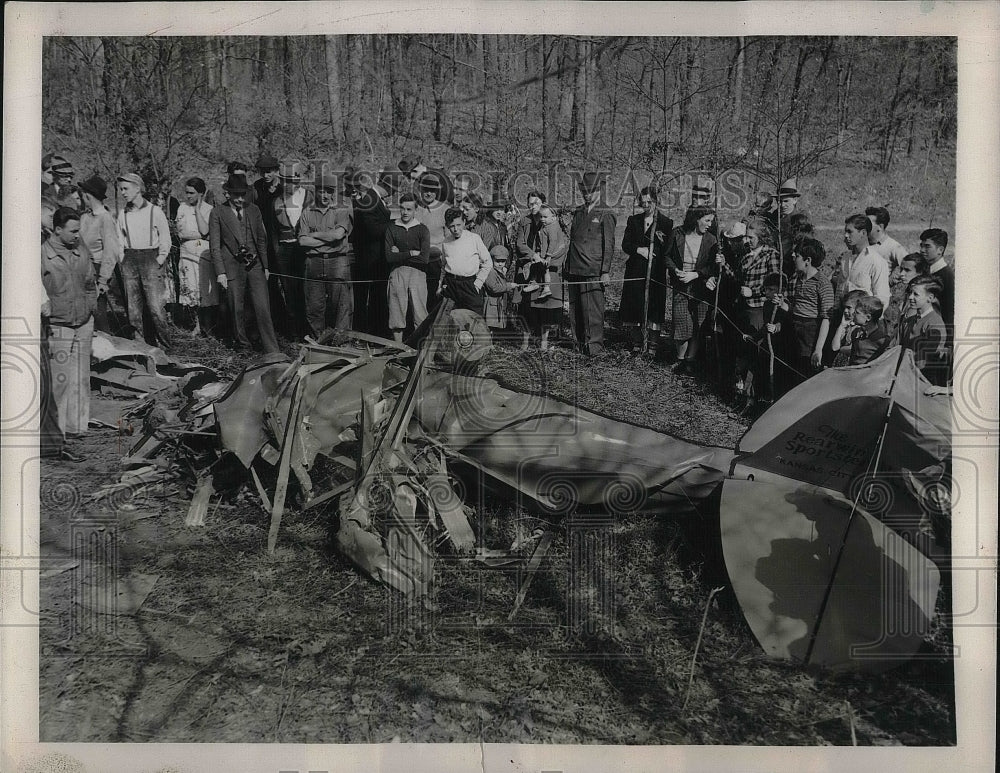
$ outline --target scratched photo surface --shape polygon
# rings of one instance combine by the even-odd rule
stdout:
[[[954,596],[977,572],[996,525],[975,525],[992,497],[979,460],[996,419],[995,317],[979,319],[955,288],[979,273],[959,203],[961,45],[958,35],[666,35],[542,34],[538,32],[334,32],[338,34],[131,35],[46,33],[40,40],[41,223],[41,302],[19,327],[4,320],[5,357],[37,384],[19,487],[37,498],[37,742],[54,750],[75,744],[283,744],[299,749],[272,770],[334,769],[320,745],[439,744],[479,768],[482,744],[611,747],[898,747],[936,752],[961,746],[957,632],[974,614]],[[4,450],[18,442],[5,406]]]

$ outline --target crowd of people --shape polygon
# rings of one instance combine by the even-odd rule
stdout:
[[[425,320],[441,300],[481,316],[496,337],[548,351],[569,313],[570,343],[589,358],[605,355],[605,297],[618,249],[615,212],[606,202],[603,175],[586,171],[576,180],[584,202],[569,213],[560,210],[538,189],[527,194],[523,215],[509,200],[483,201],[468,174],[451,175],[410,154],[376,175],[318,165],[311,185],[305,184],[303,164],[265,154],[255,162],[259,177],[251,183],[247,164],[231,162],[218,197],[199,176],[184,181],[181,201],[130,171],[116,176],[112,198],[117,215],[108,209],[109,184],[97,174],[76,185],[73,164],[62,155],[48,154],[42,162],[43,377],[52,388],[42,426],[42,453],[74,459],[64,440],[86,431],[89,415],[89,358],[94,329],[134,338],[170,351],[184,335],[217,336],[236,349],[279,352],[280,343],[347,329],[400,341]],[[934,227],[921,233],[919,250],[908,251],[887,233],[891,214],[877,205],[844,219],[845,254],[831,260],[800,203],[795,179],[773,194],[758,195],[747,215],[720,232],[710,181],[697,181],[679,226],[660,207],[658,191],[650,185],[638,194],[640,212],[628,218],[620,248],[626,258],[619,315],[635,356],[655,355],[669,314],[677,375],[694,376],[714,370],[721,394],[749,411],[828,366],[867,363],[896,342],[909,347],[928,380],[944,390],[950,381],[955,273],[944,258],[949,235]]]

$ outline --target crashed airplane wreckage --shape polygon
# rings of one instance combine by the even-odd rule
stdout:
[[[303,510],[323,506],[338,514],[337,547],[365,574],[408,596],[421,596],[430,589],[435,553],[447,543],[458,555],[484,555],[469,517],[474,514],[454,487],[456,467],[475,470],[490,487],[550,514],[591,508],[622,515],[651,509],[670,515],[704,515],[704,503],[718,502],[723,553],[736,596],[755,636],[770,656],[829,666],[870,669],[888,668],[917,651],[933,617],[940,575],[932,553],[949,540],[950,397],[924,395],[926,384],[908,351],[893,349],[869,365],[828,370],[788,393],[749,429],[736,450],[701,446],[647,428],[619,422],[544,395],[514,391],[474,372],[491,343],[481,317],[462,310],[442,309],[427,323],[418,349],[354,332],[333,343],[307,341],[292,362],[280,355],[263,356],[227,385],[186,371],[186,406],[151,423],[126,458],[121,487],[163,477],[165,448],[180,441],[190,450],[183,467],[196,479],[187,524],[202,524],[211,497],[224,491],[234,465],[243,471],[237,485],[253,486],[270,518],[267,550],[274,551],[290,500]],[[533,554],[512,618],[552,536],[545,534]]]

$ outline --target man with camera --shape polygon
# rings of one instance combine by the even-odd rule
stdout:
[[[269,307],[267,281],[269,277],[267,258],[267,239],[260,211],[255,205],[246,202],[248,187],[245,177],[231,174],[223,187],[227,200],[226,204],[212,208],[209,220],[209,239],[211,256],[220,286],[228,292],[236,349],[250,349],[250,343],[246,333],[245,304],[248,289],[263,348],[268,353],[280,351],[274,331]]]

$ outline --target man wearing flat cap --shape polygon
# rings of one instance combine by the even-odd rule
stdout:
[[[171,347],[172,335],[164,307],[166,295],[166,275],[164,266],[172,246],[169,223],[163,210],[143,197],[144,183],[138,174],[129,172],[117,177],[118,190],[125,203],[124,209],[119,213],[118,224],[122,271],[129,319],[136,341],[143,338],[143,310],[148,309],[156,334],[146,339],[148,343],[166,348]]]
[[[616,219],[613,213],[602,200],[604,181],[597,172],[587,172],[579,179],[579,188],[584,200],[573,216],[568,257],[565,266],[565,277],[568,287],[575,336],[584,353],[590,356],[599,356],[604,353],[603,324],[605,301],[605,287],[608,283],[614,251]]]
[[[306,316],[313,336],[319,337],[328,326],[326,322],[329,310],[330,328],[347,331],[351,329],[354,303],[351,284],[350,245],[349,237],[353,229],[351,210],[337,203],[339,182],[332,173],[324,170],[317,177],[315,183],[316,196],[313,205],[306,209],[300,220],[299,243],[305,252],[305,298]]]
[[[280,195],[273,199],[272,209],[275,214],[277,233],[274,252],[276,273],[280,274],[280,281],[284,296],[285,312],[282,325],[284,334],[291,338],[297,338],[308,333],[309,329],[305,314],[305,302],[303,285],[304,265],[304,255],[298,241],[300,220],[303,212],[313,204],[313,195],[301,184],[302,174],[302,165],[294,161],[283,161],[279,167]]]
[[[64,156],[49,153],[42,160],[42,194],[48,196],[54,200],[59,199],[63,194],[64,189],[72,183],[75,172],[71,163]]]
[[[272,322],[267,288],[268,270],[266,236],[260,212],[257,206],[246,202],[248,187],[245,177],[231,174],[223,188],[227,201],[224,205],[213,207],[209,217],[209,240],[211,256],[219,285],[228,292],[235,346],[239,349],[250,349],[250,342],[246,333],[245,304],[248,291],[252,303],[260,337],[265,353],[280,352]]]

